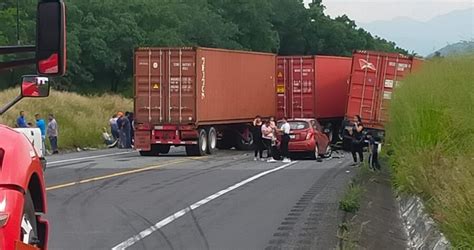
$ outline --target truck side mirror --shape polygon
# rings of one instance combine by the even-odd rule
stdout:
[[[36,59],[37,71],[39,75],[50,76],[61,76],[65,73],[66,67],[66,53],[65,6],[63,0],[40,0],[37,6],[36,46]]]
[[[27,76],[22,76],[21,91],[21,97],[45,97],[49,96],[50,88],[49,79],[46,77],[37,76],[33,75],[29,75]]]

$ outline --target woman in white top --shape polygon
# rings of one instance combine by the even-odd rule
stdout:
[[[288,146],[290,139],[290,125],[287,121],[287,117],[282,119],[283,123],[280,130],[282,132],[281,151],[283,158],[284,156],[283,161],[284,163],[288,163],[292,161],[289,159],[289,155]]]

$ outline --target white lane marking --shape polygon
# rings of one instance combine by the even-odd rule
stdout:
[[[183,216],[190,211],[194,210],[203,205],[227,193],[240,187],[264,176],[269,174],[280,170],[286,168],[291,165],[297,163],[297,161],[295,161],[276,168],[265,171],[251,177],[245,180],[235,184],[227,188],[209,196],[169,216],[146,229],[113,247],[112,250],[118,250],[125,249],[133,245],[139,241],[150,235],[154,232],[158,230],[177,219]]]
[[[126,152],[122,152],[107,154],[93,156],[77,158],[70,159],[64,160],[54,161],[46,163],[49,165],[62,163],[78,161],[90,159],[100,158],[110,156],[120,155],[134,153],[137,151],[128,151]]]

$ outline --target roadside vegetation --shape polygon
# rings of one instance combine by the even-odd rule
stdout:
[[[387,128],[387,141],[389,145],[394,183],[400,191],[420,196],[424,199],[426,207],[434,219],[439,222],[441,231],[445,234],[455,248],[474,249],[474,84],[474,54],[459,57],[437,58],[426,62],[420,71],[404,80],[400,88],[396,91],[391,104],[391,121]]]
[[[132,111],[132,100],[116,95],[88,96],[82,96],[74,93],[62,92],[51,90],[50,96],[46,98],[30,99],[21,101],[5,114],[0,117],[0,123],[14,127],[16,119],[19,115],[19,111],[23,110],[26,114],[27,122],[34,122],[34,115],[38,112],[47,123],[47,115],[52,112],[56,117],[59,127],[59,132],[58,143],[60,149],[71,149],[91,147],[103,147],[104,145],[101,135],[103,127],[108,128],[108,122],[111,116],[118,111]],[[19,89],[15,88],[0,92],[1,105],[14,98],[19,93]]]
[[[361,186],[359,184],[355,183],[350,183],[343,197],[340,201],[339,204],[339,208],[345,212],[354,213],[359,210],[360,206],[360,202],[363,190]]]
[[[360,241],[363,225],[356,225],[355,220],[357,217],[357,213],[361,207],[361,204],[363,197],[367,191],[366,187],[368,182],[372,181],[372,179],[375,173],[370,171],[367,163],[363,163],[360,167],[356,169],[357,172],[348,185],[339,203],[339,209],[344,212],[342,224],[340,224],[337,236],[339,239],[338,249],[345,250],[359,249]]]

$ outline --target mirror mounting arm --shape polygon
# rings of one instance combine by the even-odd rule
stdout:
[[[7,111],[13,106],[20,101],[23,97],[22,95],[18,95],[17,97],[8,103],[0,109],[0,115],[2,115]]]

